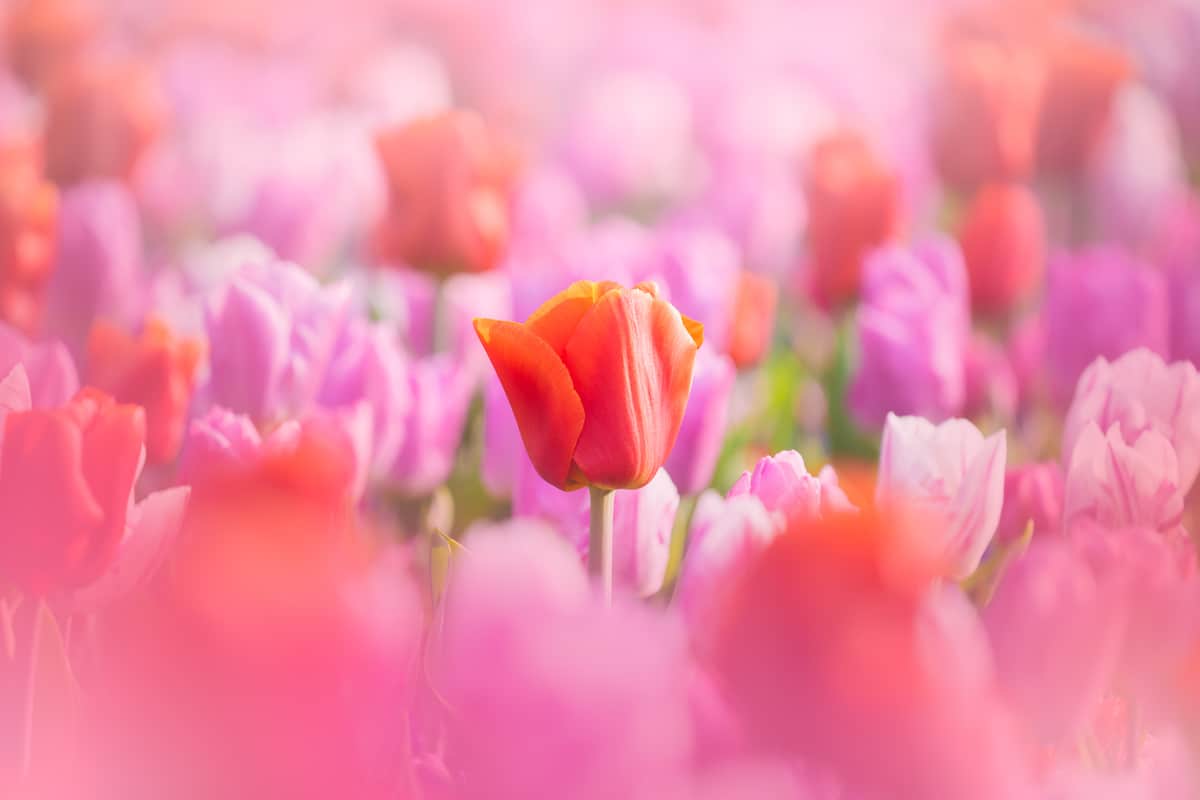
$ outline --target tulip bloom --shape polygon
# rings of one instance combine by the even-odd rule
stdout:
[[[43,179],[36,165],[36,158],[32,147],[12,146],[0,149],[0,318],[27,333],[33,332],[41,324],[46,288],[54,263],[55,237],[58,209],[58,195],[53,185]]]
[[[43,85],[58,67],[78,56],[96,33],[98,19],[92,4],[75,0],[18,0],[8,14],[3,33],[11,68],[19,78],[34,86]]]
[[[1005,314],[1015,309],[1040,285],[1045,267],[1045,228],[1042,210],[1034,194],[1020,184],[996,184],[982,187],[972,200],[957,235],[969,276],[972,304],[975,309],[988,313]]]
[[[608,489],[637,488],[648,483],[665,461],[677,436],[688,397],[696,353],[702,341],[702,326],[680,315],[674,307],[658,297],[656,285],[644,282],[628,290],[610,282],[579,281],[543,304],[525,323],[476,319],[476,331],[504,387],[530,458],[542,479],[566,491],[586,485]]]
[[[465,112],[449,112],[382,133],[376,143],[388,189],[388,209],[376,234],[376,252],[383,259],[397,265],[407,264],[439,274],[461,271],[479,272],[494,268],[506,250],[508,241],[513,160],[478,116]]]
[[[854,134],[844,133],[830,137],[814,147],[806,188],[810,216],[808,234],[812,275],[812,290],[816,300],[826,306],[836,306],[852,299],[858,294],[864,257],[869,251],[893,238],[900,225],[900,187],[896,176],[881,163],[862,139]]]
[[[151,318],[136,339],[117,326],[102,322],[93,326],[88,342],[89,379],[92,384],[113,393],[118,400],[143,406],[146,413],[147,437],[147,456],[152,463],[167,463],[175,458],[183,439],[187,414],[203,352],[201,342],[188,338],[176,338],[164,322]]]

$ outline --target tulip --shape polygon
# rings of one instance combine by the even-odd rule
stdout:
[[[1006,439],[1003,430],[986,438],[967,420],[952,419],[937,425],[919,417],[898,417],[889,413],[882,438],[876,501],[885,504],[905,504],[920,512],[928,512],[938,524],[934,529],[938,537],[936,543],[955,577],[962,578],[974,572],[997,529],[1004,498]]]
[[[142,235],[136,203],[132,194],[119,183],[109,181],[80,184],[63,191],[60,205],[55,267],[47,293],[47,327],[64,340],[77,358],[82,358],[92,324],[101,317],[130,326],[139,320],[146,277],[143,271]]]
[[[855,317],[859,343],[859,365],[851,386],[849,403],[856,420],[869,427],[880,427],[889,412],[924,415],[939,420],[961,412],[965,398],[965,375],[969,322],[965,269],[957,246],[949,240],[935,240],[908,250],[895,245],[875,252],[867,261],[864,300]]]
[[[982,187],[973,198],[959,229],[958,237],[969,277],[973,309],[985,312],[1004,315],[1012,312],[1040,286],[1045,266],[1046,235],[1042,211],[1035,195],[1023,186],[1012,184],[993,184]]]
[[[1020,387],[1017,375],[1008,355],[999,344],[983,334],[973,334],[968,344],[964,369],[965,398],[962,410],[964,416],[973,418],[983,414],[993,414],[1002,419],[1012,418],[1019,404]]]
[[[48,92],[45,130],[46,173],[55,183],[64,186],[92,179],[131,180],[142,158],[158,137],[165,123],[165,101],[152,73],[140,64],[82,59],[57,74]]]
[[[57,69],[77,58],[95,34],[97,26],[96,16],[89,3],[78,0],[18,0],[8,12],[4,32],[8,59],[15,74],[21,79],[34,86],[45,85]]]
[[[164,322],[153,318],[148,320],[136,339],[117,326],[104,322],[94,325],[88,340],[88,375],[90,384],[110,393],[119,401],[140,405],[145,409],[147,456],[151,463],[160,464],[174,460],[182,443],[189,407],[203,353],[202,343],[194,339],[175,337]]]
[[[778,286],[768,278],[743,270],[739,278],[727,350],[730,356],[739,367],[746,367],[758,363],[769,350],[775,325],[775,316],[778,299]]]
[[[612,593],[612,489],[644,487],[664,464],[680,428],[690,388],[695,357],[702,340],[702,328],[657,296],[657,286],[648,282],[627,290],[615,284],[579,281],[542,305],[524,324],[483,319],[475,320],[476,330],[507,395],[528,454],[540,477],[564,491],[590,485],[592,513],[589,567],[601,577],[604,591]]]
[[[1034,534],[1041,537],[1057,533],[1061,530],[1063,511],[1065,475],[1062,466],[1056,462],[1043,462],[1009,468],[1005,476],[1003,505],[996,535],[1001,542],[1010,542],[1019,538],[1025,531],[1028,525],[1032,523]]]
[[[730,400],[735,381],[735,366],[730,358],[713,354],[705,349],[697,353],[692,387],[676,441],[664,466],[683,495],[695,494],[707,486],[712,479],[728,424]]]
[[[752,471],[744,472],[731,488],[727,496],[731,499],[745,495],[756,496],[768,511],[779,513],[788,519],[816,519],[825,514],[850,512],[856,510],[839,485],[836,473],[831,466],[824,467],[817,476],[810,475],[801,455],[792,449],[759,460]]]
[[[526,449],[538,473],[550,484],[566,490],[588,485],[609,489],[636,488],[647,484],[666,460],[680,428],[690,387],[694,360],[702,339],[701,328],[660,298],[653,283],[624,289],[614,284],[579,281],[545,303],[524,323],[479,319],[474,326],[510,400]]]
[[[468,366],[446,354],[408,363],[404,386],[410,407],[403,421],[403,430],[399,437],[400,445],[395,458],[387,472],[396,485],[406,493],[420,495],[429,493],[449,478],[462,437],[471,400],[474,394],[475,382]]]
[[[900,189],[897,179],[877,158],[862,139],[851,133],[840,133],[823,140],[814,147],[805,186],[809,212],[808,243],[813,295],[824,306],[839,306],[858,295],[865,256],[869,251],[893,238],[900,227]]]
[[[1056,37],[1049,49],[1047,79],[1037,140],[1037,162],[1041,170],[1078,176],[1092,160],[1107,129],[1118,90],[1131,74],[1131,63],[1124,52],[1095,38],[1077,33],[1066,33]]]
[[[36,408],[52,408],[65,404],[80,388],[75,362],[62,342],[54,340],[31,342],[4,323],[0,323],[0,374],[5,374],[19,363],[28,377],[32,406]]]
[[[934,125],[932,136],[935,157],[939,170],[948,182],[958,187],[972,187],[992,181],[1020,178],[1028,174],[1033,164],[1035,140],[1045,77],[1044,65],[1033,50],[1018,43],[967,35],[952,35],[942,53],[942,69],[937,82]]]
[[[209,297],[204,314],[211,366],[206,401],[248,415],[262,423],[305,412],[317,396],[350,300],[347,285],[320,286],[315,279],[294,265],[279,262],[265,261],[247,263]]]
[[[1200,368],[1200,201],[1194,193],[1181,192],[1166,206],[1150,236],[1149,248],[1152,260],[1162,266],[1167,277],[1170,302],[1170,356],[1176,360],[1188,360]]]
[[[61,408],[42,410],[14,407],[4,420],[0,467],[0,517],[5,521],[0,539],[6,555],[0,574],[7,581],[34,595],[93,591],[93,599],[107,597],[105,587],[121,587],[144,577],[144,571],[158,564],[148,553],[164,553],[163,543],[177,532],[187,489],[154,493],[135,506],[132,493],[144,460],[145,422],[142,408],[117,404],[105,393],[87,387]]]
[[[375,237],[378,256],[395,265],[407,264],[440,275],[458,271],[479,272],[495,267],[507,249],[513,164],[509,154],[479,117],[467,112],[452,111],[385,131],[376,142],[388,189],[388,208]]]
[[[1157,430],[1150,428],[1133,437],[1126,438],[1120,423],[1113,423],[1105,431],[1089,420],[1080,431],[1067,458],[1064,498],[1064,523],[1069,524],[1079,519],[1092,520],[1108,526],[1142,526],[1161,531],[1172,531],[1180,524],[1184,503],[1178,458],[1169,440]]]
[[[1092,422],[1103,432],[1116,423],[1125,442],[1135,442],[1144,431],[1153,430],[1163,435],[1170,443],[1178,461],[1181,492],[1186,495],[1200,474],[1200,372],[1189,362],[1167,363],[1159,356],[1145,349],[1136,349],[1111,362],[1101,357],[1091,364],[1081,377],[1064,423],[1062,451],[1064,463],[1070,463],[1074,448],[1087,425]]]
[[[40,329],[46,288],[54,263],[55,238],[54,231],[57,223],[58,195],[53,185],[43,179],[35,165],[36,161],[31,148],[16,147],[0,148],[0,319],[28,334]]]
[[[1116,250],[1095,249],[1061,257],[1051,265],[1043,310],[1046,342],[1045,362],[1048,368],[1052,398],[1062,407],[1066,407],[1082,373],[1098,357],[1114,359],[1141,346],[1165,356],[1169,345],[1167,285],[1163,275]]]

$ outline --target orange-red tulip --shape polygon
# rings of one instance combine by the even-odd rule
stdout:
[[[55,186],[42,178],[37,148],[27,143],[0,145],[0,318],[27,333],[32,333],[40,326],[47,287],[54,262],[59,197]]]
[[[809,218],[808,238],[812,273],[812,290],[816,300],[825,306],[836,306],[853,299],[860,289],[863,257],[871,250],[895,236],[900,224],[900,187],[898,179],[878,158],[860,136],[849,131],[833,135],[814,146],[806,184]]]
[[[13,72],[21,79],[34,86],[42,86],[55,70],[79,55],[96,33],[99,21],[91,4],[76,0],[19,0],[8,17],[4,33],[8,51],[8,59]]]
[[[778,286],[770,279],[744,270],[739,277],[737,292],[726,349],[737,367],[746,367],[757,363],[769,349],[774,328],[778,296]]]
[[[438,274],[486,271],[496,266],[508,245],[510,221],[510,200],[515,160],[511,153],[476,114],[456,110],[381,133],[376,143],[388,190],[388,209],[375,234],[376,255],[388,263],[407,265]]]
[[[996,314],[1007,314],[1014,310],[1041,284],[1045,267],[1046,238],[1044,216],[1036,195],[1021,184],[998,183],[984,186],[973,197],[958,230],[958,237],[969,276],[972,304],[977,311]]]
[[[542,305],[523,323],[477,319],[474,326],[511,404],[524,444],[539,475],[548,482],[567,491],[587,485],[610,489],[638,488],[648,483],[663,464],[677,436],[689,394],[695,357],[702,340],[702,328],[659,297],[654,283],[642,283],[628,290],[612,282],[578,281]]]

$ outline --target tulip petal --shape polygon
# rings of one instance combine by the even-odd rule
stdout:
[[[525,326],[549,344],[562,359],[567,343],[582,318],[606,292],[621,288],[618,283],[610,282],[577,281],[542,304],[526,321]]]
[[[475,329],[505,391],[529,456],[539,475],[548,482],[560,488],[568,488],[573,455],[584,424],[584,407],[572,383],[570,373],[549,344],[524,326],[514,322],[476,319]]]
[[[575,462],[591,483],[612,488],[637,488],[649,482],[670,453],[679,429],[689,393],[697,347],[675,308],[643,290],[608,292],[581,321],[567,345],[565,363],[587,414],[575,453]]]

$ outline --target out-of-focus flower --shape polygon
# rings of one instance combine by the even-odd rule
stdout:
[[[736,375],[734,364],[729,357],[713,354],[705,348],[697,353],[692,385],[684,414],[675,443],[665,463],[665,467],[682,494],[694,494],[707,486],[712,478],[728,424],[730,400]]]
[[[909,508],[929,515],[936,521],[932,531],[953,575],[962,579],[974,571],[997,529],[1004,500],[1006,437],[1003,430],[985,438],[976,427],[966,420],[952,419],[937,426],[921,417],[898,417],[889,413],[883,435],[876,492],[877,501],[889,507]]]
[[[940,173],[954,186],[971,187],[992,181],[1025,177],[1032,167],[1040,105],[1045,79],[1044,65],[1033,49],[1018,43],[989,38],[953,35],[944,44],[934,106],[933,147]]]
[[[484,271],[495,267],[508,247],[514,165],[512,157],[480,118],[468,112],[452,111],[383,132],[376,141],[388,189],[388,207],[376,233],[376,255],[394,265],[406,264],[437,274]]]
[[[1088,174],[1089,200],[1095,219],[1095,228],[1107,237],[1139,246],[1145,241],[1172,200],[1187,185],[1187,169],[1182,154],[1179,134],[1169,110],[1151,90],[1140,84],[1130,84],[1119,90],[1114,101],[1111,123],[1100,143]]]
[[[1047,53],[1047,75],[1037,139],[1037,161],[1039,169],[1061,174],[1080,175],[1093,158],[1108,127],[1118,90],[1131,74],[1131,63],[1123,51],[1096,38],[1077,32],[1064,32],[1053,37]]]
[[[45,130],[46,174],[60,186],[94,179],[131,180],[140,160],[157,138],[165,124],[165,100],[151,70],[138,63],[97,60],[81,60],[58,72],[48,91]]]
[[[759,459],[753,470],[744,472],[729,490],[728,498],[732,499],[747,494],[757,497],[769,512],[778,512],[788,519],[814,519],[824,514],[849,512],[855,509],[839,486],[837,475],[831,466],[825,466],[816,477],[810,474],[801,455],[792,449]]]
[[[483,407],[484,422],[483,427],[484,444],[482,450],[480,475],[482,483],[489,493],[498,497],[505,497],[513,492],[516,472],[521,459],[528,460],[524,453],[519,429],[499,378],[493,375],[485,381]]]
[[[965,367],[969,327],[966,274],[958,247],[950,240],[934,240],[912,248],[893,246],[874,252],[867,261],[864,298],[856,317],[859,347],[859,364],[850,393],[850,406],[857,420],[871,427],[881,427],[888,413],[917,414],[940,420],[961,412],[965,398]]]
[[[775,313],[778,300],[778,286],[768,278],[744,270],[739,277],[736,296],[727,345],[727,351],[735,364],[741,367],[751,366],[761,360],[768,351],[774,331]]]
[[[79,56],[93,37],[97,27],[97,19],[92,6],[82,0],[18,0],[7,12],[3,29],[6,55],[13,72],[21,79],[35,86],[45,85],[57,69],[69,63]]]
[[[474,376],[466,366],[448,353],[409,362],[406,371],[407,396],[410,407],[405,417],[397,454],[388,471],[388,475],[403,491],[413,494],[422,494],[432,491],[449,477],[462,437],[468,410],[475,388]]]
[[[1045,358],[1052,398],[1063,408],[1067,405],[1084,370],[1098,357],[1114,359],[1140,346],[1164,356],[1168,352],[1169,313],[1166,281],[1162,275],[1117,250],[1093,249],[1059,257],[1051,264],[1043,313],[1045,328]]]
[[[817,301],[826,306],[836,306],[851,300],[858,294],[866,254],[895,236],[900,226],[900,187],[895,175],[883,164],[861,137],[853,133],[838,133],[819,142],[812,151],[805,182],[809,216],[808,243],[811,290]]]
[[[1028,524],[1033,523],[1033,533],[1040,538],[1061,531],[1063,512],[1065,475],[1062,466],[1057,462],[1040,462],[1010,468],[1005,475],[1003,506],[996,534],[998,540],[1002,542],[1014,541],[1023,534]]]
[[[3,547],[6,554],[2,570],[5,580],[34,595],[75,591],[107,579],[113,570],[134,568],[123,560],[129,549],[139,549],[174,532],[166,530],[168,523],[178,524],[181,505],[187,498],[186,490],[151,496],[135,506],[132,492],[145,458],[145,413],[136,406],[115,404],[112,398],[94,389],[84,389],[63,407],[47,410],[11,409],[3,421],[3,447],[0,453],[0,518],[4,519]]]
[[[958,237],[969,277],[973,309],[987,313],[1008,314],[1018,308],[1041,284],[1045,266],[1046,235],[1042,211],[1035,194],[1019,184],[991,184],[982,187],[974,196],[958,231]]]
[[[174,459],[182,443],[190,403],[203,353],[203,343],[191,338],[177,338],[163,321],[151,317],[136,338],[117,325],[101,321],[94,325],[88,340],[87,371],[88,383],[112,394],[117,400],[142,406],[146,415],[146,453],[150,463],[165,463]]]
[[[680,501],[680,494],[665,470],[660,470],[650,482],[640,488],[615,491],[613,548],[614,583],[644,597],[654,594],[661,588],[669,558],[671,536]],[[521,462],[515,469],[512,503],[513,517],[547,521],[575,547],[582,561],[586,563],[589,541],[588,529],[590,502],[587,493],[565,493],[549,485],[539,477],[526,456],[518,453]]]
[[[512,235],[510,258],[517,259],[554,255],[564,250],[571,239],[582,234],[587,225],[588,205],[580,187],[564,170],[544,165],[524,173],[516,188],[513,200]]]
[[[33,148],[22,144],[0,145],[0,318],[28,334],[41,326],[46,287],[55,261],[55,229],[58,211],[58,194],[53,185],[42,178]]]
[[[0,322],[0,374],[4,374],[20,363],[28,377],[33,408],[53,408],[64,404],[79,390],[79,380],[75,363],[64,345],[60,341],[50,340],[35,343],[28,340],[15,330]]]
[[[676,438],[684,414],[696,353],[702,340],[701,328],[659,297],[653,283],[625,289],[616,284],[579,281],[546,302],[524,323],[477,319],[475,327],[508,397],[529,455],[540,476],[559,488],[574,488],[587,484],[612,488],[636,488],[647,484],[665,461]]]
[[[1009,356],[999,344],[985,335],[976,333],[971,338],[967,348],[964,369],[965,397],[962,413],[969,418],[985,414],[992,414],[1001,419],[1010,419],[1016,411],[1020,397],[1020,385]]]
[[[1105,432],[1093,421],[1088,421],[1077,433],[1071,451],[1067,454],[1064,505],[1064,521],[1066,525],[1078,519],[1087,519],[1111,526],[1141,526],[1169,532],[1179,525],[1183,511],[1183,496],[1178,459],[1169,439],[1151,426],[1134,436],[1126,436],[1120,422],[1112,422]]]
[[[738,577],[721,610],[711,655],[721,682],[752,743],[771,752],[788,754],[814,769],[829,772],[851,796],[883,798],[902,785],[908,798],[958,796],[1010,798],[1024,777],[1011,724],[996,692],[985,635],[973,610],[956,586],[934,587],[942,561],[910,527],[870,512],[797,525],[771,542]],[[879,664],[887,664],[887,680],[879,680]]]
[[[1166,205],[1150,238],[1149,247],[1152,259],[1163,267],[1167,279],[1170,302],[1170,354],[1173,359],[1189,360],[1200,367],[1200,200],[1191,192],[1182,192]]]
[[[740,574],[784,527],[782,514],[771,514],[757,495],[744,493],[730,498],[722,498],[714,491],[710,490],[701,495],[691,519],[685,557],[682,564],[675,593],[675,600],[695,637],[706,638],[712,634],[716,614],[726,600],[725,595],[735,584]]]
[[[451,106],[452,92],[449,76],[437,53],[416,44],[401,43],[371,50],[362,61],[356,62],[345,72],[345,93],[352,104],[367,114],[374,123],[381,125],[400,125],[421,117],[445,111]]]
[[[266,261],[246,264],[210,296],[204,313],[211,365],[205,400],[247,415],[261,423],[304,412],[317,395],[350,300],[347,285],[322,286],[299,267],[281,262]]]
[[[470,537],[470,552],[456,562],[447,598],[442,660],[436,687],[449,705],[446,759],[458,781],[456,797],[497,800],[564,795],[583,800],[664,796],[656,787],[673,779],[684,766],[691,746],[686,685],[679,677],[687,667],[685,641],[681,631],[662,615],[621,601],[608,609],[589,591],[585,575],[572,549],[532,523],[518,522],[505,531],[482,531]]]
[[[676,197],[689,187],[696,169],[692,123],[692,111],[687,94],[670,76],[652,72],[623,71],[602,75],[584,86],[578,105],[571,114],[565,136],[564,159],[589,198],[601,205],[627,204],[634,207]]]
[[[1062,452],[1064,463],[1071,464],[1072,454],[1086,427],[1092,422],[1103,432],[1117,424],[1121,437],[1128,443],[1134,442],[1147,430],[1157,431],[1169,442],[1177,457],[1181,493],[1186,495],[1200,473],[1200,375],[1195,366],[1187,362],[1167,363],[1158,355],[1140,347],[1111,362],[1102,357],[1093,362],[1081,376],[1064,423]]]
[[[82,358],[93,322],[102,317],[126,325],[135,325],[143,303],[146,278],[143,268],[142,233],[135,199],[124,186],[116,182],[98,181],[74,186],[62,192],[58,218],[58,234],[53,274],[50,278],[46,302],[46,326],[64,341],[78,358]]]

